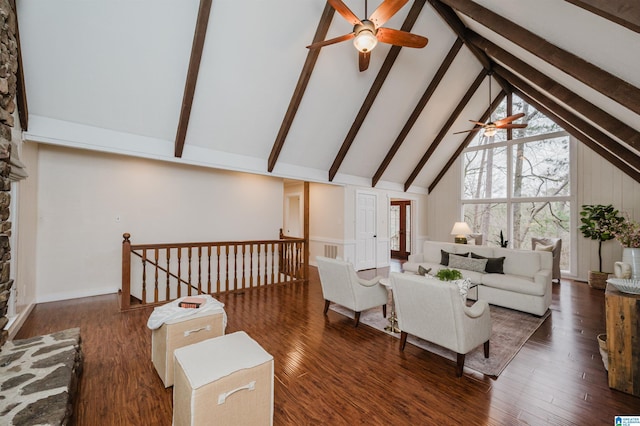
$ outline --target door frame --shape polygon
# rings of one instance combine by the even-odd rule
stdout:
[[[393,258],[402,259],[406,260],[411,253],[411,248],[413,245],[413,236],[411,232],[410,246],[408,252],[406,249],[407,245],[406,240],[406,225],[409,224],[409,229],[413,230],[413,210],[412,201],[407,199],[395,199],[390,201],[389,206],[398,205],[400,206],[400,225],[399,229],[400,237],[399,246],[402,250],[396,251],[390,249],[390,257]],[[409,221],[406,217],[406,206],[409,206]],[[388,239],[391,243],[391,234]]]

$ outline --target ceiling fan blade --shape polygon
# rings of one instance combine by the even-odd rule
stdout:
[[[505,124],[495,127],[502,129],[518,129],[518,128],[522,129],[527,127],[529,125],[522,123],[524,124]]]
[[[361,20],[340,0],[327,0],[330,5],[346,20],[354,26],[358,24],[361,24]]]
[[[473,129],[462,131],[456,132],[452,134],[458,134],[472,132],[478,131],[482,129],[482,127],[478,127]]]
[[[478,125],[483,126],[485,125],[485,123],[472,120],[467,120],[473,123]]]
[[[351,33],[331,39],[327,40],[326,40],[312,44],[312,45],[307,46],[308,49],[313,49],[322,47],[333,44],[352,39],[355,37],[355,33]]]
[[[369,19],[372,23],[373,22],[376,28],[381,27],[385,23],[400,9],[409,1],[407,0],[386,0],[373,12]]]
[[[359,52],[359,71],[362,72],[368,69],[369,64],[370,60],[370,52]]]
[[[525,113],[517,113],[519,114],[512,115],[499,120],[495,121],[496,126],[500,126],[500,125],[508,123],[518,119],[524,117]]]
[[[376,35],[377,39],[382,42],[394,45],[415,48],[422,48],[426,46],[428,42],[427,38],[403,31],[382,27],[384,28],[378,28]]]

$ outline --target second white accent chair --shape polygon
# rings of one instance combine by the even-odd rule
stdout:
[[[469,307],[464,303],[457,285],[453,283],[411,274],[392,273],[390,276],[398,324],[401,330],[400,349],[404,350],[408,333],[415,336],[453,351],[457,353],[457,363],[456,374],[459,378],[462,374],[466,354],[480,345],[484,344],[484,357],[489,358],[489,340],[491,336],[491,321],[489,307],[487,301],[479,300]]]

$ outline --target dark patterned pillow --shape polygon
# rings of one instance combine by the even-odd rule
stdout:
[[[485,272],[486,265],[487,263],[487,259],[475,259],[468,257],[464,257],[459,255],[451,254],[449,257],[449,267],[459,269],[483,273]]]
[[[489,273],[493,273],[504,274],[503,270],[505,257],[491,258],[479,255],[472,252],[470,257],[477,259],[487,259],[487,263],[486,267],[485,272]]]
[[[450,265],[449,264],[449,254],[453,254],[464,257],[468,257],[469,256],[469,252],[465,253],[452,253],[441,250],[441,260],[440,264],[446,266]]]

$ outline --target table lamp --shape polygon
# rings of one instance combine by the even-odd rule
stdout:
[[[471,234],[472,232],[469,226],[466,222],[456,222],[453,227],[452,232],[451,230],[451,235],[455,235],[455,243],[466,244],[467,240],[466,235]]]

